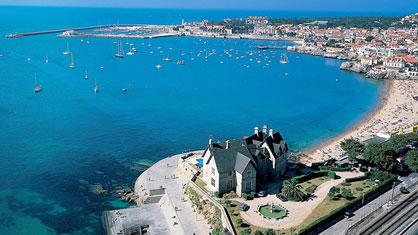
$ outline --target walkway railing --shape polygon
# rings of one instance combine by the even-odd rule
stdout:
[[[190,186],[199,194],[203,197],[207,198],[207,199],[215,205],[221,212],[221,218],[222,226],[226,228],[231,234],[236,235],[236,233],[231,220],[227,212],[225,207],[223,206],[211,196],[194,183],[194,182],[191,181],[187,184]]]

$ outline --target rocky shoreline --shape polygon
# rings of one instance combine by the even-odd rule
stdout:
[[[341,64],[340,69],[343,70],[351,71],[359,73],[363,73],[366,74],[366,77],[374,79],[403,79],[405,80],[410,78],[407,75],[399,73],[395,71],[389,71],[377,70],[365,65],[362,65],[361,63],[353,61],[346,61]]]

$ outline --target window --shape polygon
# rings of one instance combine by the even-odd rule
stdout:
[[[215,174],[215,168],[213,166],[211,169],[212,174]]]
[[[227,190],[231,190],[232,188],[232,180],[229,180],[227,183]]]
[[[233,171],[229,171],[231,172],[228,172],[228,176],[232,176],[233,175]]]
[[[247,176],[251,176],[251,171],[249,171],[251,170],[247,171]]]
[[[211,185],[214,186],[215,186],[215,179],[211,178]]]
[[[250,182],[246,182],[245,187],[245,191],[251,191],[251,182],[249,181]]]

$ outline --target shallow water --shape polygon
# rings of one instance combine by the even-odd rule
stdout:
[[[50,35],[15,39],[0,38],[0,78],[0,186],[0,234],[97,234],[102,232],[100,217],[103,210],[129,206],[110,196],[98,196],[90,192],[83,182],[100,183],[111,190],[120,184],[132,185],[144,165],[134,166],[138,162],[146,165],[167,156],[184,151],[203,148],[209,137],[220,140],[252,134],[253,126],[267,124],[281,132],[292,150],[302,150],[349,128],[374,108],[380,98],[384,83],[368,80],[357,74],[339,71],[340,61],[288,52],[289,63],[284,65],[278,62],[282,50],[256,51],[255,46],[259,44],[285,45],[289,42],[267,42],[240,40],[179,37],[128,41],[135,44],[139,51],[136,55],[119,60],[114,57],[116,46],[113,39],[65,39]],[[119,19],[121,23],[178,23],[180,18],[199,20],[212,14],[214,18],[222,18],[227,13],[162,10],[19,8],[3,8],[1,17],[0,34],[41,29],[111,23]],[[77,68],[68,69],[69,57],[62,54],[68,40],[71,46]],[[39,94],[33,94],[35,73],[44,90]],[[162,62],[163,57],[185,60],[186,65],[178,65],[174,62]],[[94,78],[101,88],[98,94],[93,93]],[[90,80],[82,80],[87,68]],[[233,12],[234,15],[245,15],[245,12]],[[45,56],[49,56],[49,64],[44,63]],[[129,88],[126,93],[121,92],[121,88]],[[162,69],[154,68],[161,63]],[[225,55],[227,49],[232,56]]]

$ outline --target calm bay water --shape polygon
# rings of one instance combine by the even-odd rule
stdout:
[[[15,39],[0,38],[0,80],[0,221],[0,234],[98,234],[102,232],[100,217],[103,210],[129,206],[119,202],[112,196],[98,196],[89,192],[80,180],[103,184],[107,188],[113,189],[118,183],[132,186],[139,172],[132,168],[137,162],[152,163],[166,156],[187,150],[203,148],[210,135],[215,139],[226,139],[251,134],[253,126],[267,123],[273,128],[281,131],[291,149],[302,150],[344,131],[370,112],[377,104],[385,84],[365,79],[361,75],[339,71],[340,61],[288,52],[289,64],[283,65],[278,63],[281,51],[256,51],[257,44],[285,45],[290,43],[180,37],[128,41],[135,44],[139,52],[135,55],[121,60],[114,58],[116,47],[113,39],[65,39],[50,35]],[[27,8],[1,7],[0,35],[16,32],[120,22],[125,23],[178,23],[182,20],[221,19],[225,17],[244,17],[262,12],[192,11],[160,10]],[[72,70],[68,68],[70,58],[62,54],[69,41],[77,68]],[[318,14],[279,12],[267,12],[266,15],[285,16],[313,16]],[[35,73],[44,90],[39,94],[33,94]],[[163,57],[185,60],[186,65],[178,65],[174,62],[162,62]],[[95,77],[101,89],[98,95],[93,92]],[[86,69],[89,73],[90,80],[82,80]],[[129,91],[122,94],[121,89],[126,87]],[[48,65],[44,62],[46,55],[49,59]],[[128,40],[122,40],[126,49]],[[162,69],[154,68],[161,63]]]

